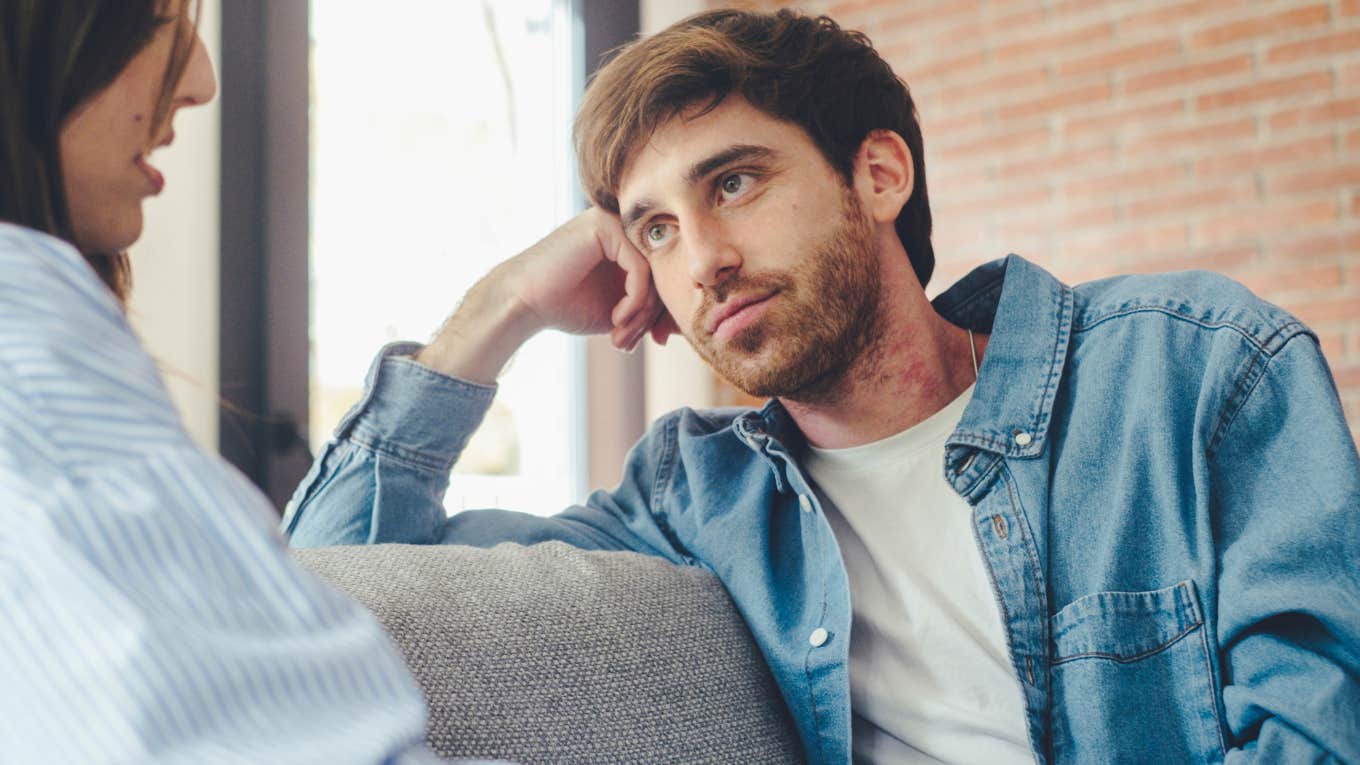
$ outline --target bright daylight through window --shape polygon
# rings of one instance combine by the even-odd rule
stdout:
[[[572,214],[577,204],[569,132],[580,80],[579,32],[568,0],[388,0],[376,14],[372,3],[328,0],[312,3],[312,70],[311,437],[314,450],[325,441],[344,412],[359,398],[366,369],[381,345],[394,340],[427,341],[466,290],[493,266],[530,245]],[[497,401],[457,467],[446,505],[450,510],[497,505],[546,515],[582,498],[585,489],[582,341],[549,331],[524,346],[502,379]]]

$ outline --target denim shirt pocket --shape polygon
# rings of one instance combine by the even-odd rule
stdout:
[[[1202,610],[1195,582],[1187,580],[1167,588],[1146,592],[1101,592],[1084,596],[1064,607],[1051,619],[1054,759],[1060,763],[1115,762],[1218,763],[1225,755],[1217,692]]]

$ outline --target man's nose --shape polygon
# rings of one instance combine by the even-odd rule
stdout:
[[[743,258],[726,227],[719,221],[692,221],[683,240],[687,249],[686,255],[691,277],[697,287],[711,287],[725,280],[741,268]]]

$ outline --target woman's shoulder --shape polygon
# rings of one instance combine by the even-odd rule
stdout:
[[[106,320],[122,315],[115,298],[76,249],[63,240],[33,229],[0,221],[0,300],[12,301],[26,294],[36,300],[44,298],[59,298],[96,309]]]
[[[119,452],[183,438],[182,430],[154,364],[130,329],[116,300],[75,250],[60,240],[17,226],[0,224],[0,386],[7,394],[0,397],[0,425],[26,428],[45,435],[57,450],[79,463],[84,455],[106,459]]]

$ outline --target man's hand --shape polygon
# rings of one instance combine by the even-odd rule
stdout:
[[[469,291],[462,304],[415,361],[448,375],[483,383],[492,383],[508,359],[529,338],[542,329],[553,328],[577,334],[609,333],[614,346],[631,351],[649,331],[659,343],[676,329],[655,291],[646,259],[626,240],[617,217],[594,207],[567,222],[532,247],[496,267]]]

